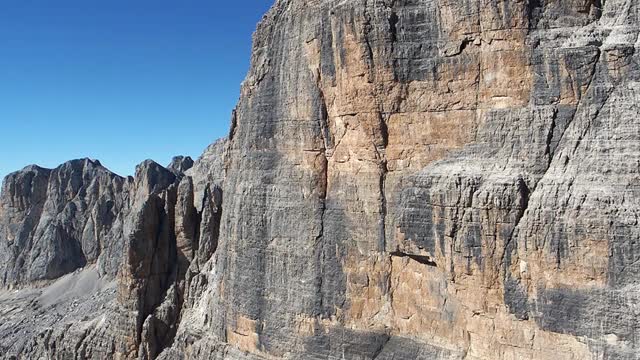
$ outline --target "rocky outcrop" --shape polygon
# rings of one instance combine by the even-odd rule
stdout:
[[[189,158],[176,157],[167,169],[148,159],[137,167],[135,177],[123,178],[111,173],[96,161],[86,159],[72,161],[52,170],[31,166],[8,176],[4,181],[0,230],[4,237],[15,241],[0,241],[5,259],[2,270],[3,287],[18,289],[14,291],[0,291],[0,336],[0,352],[8,358],[154,358],[171,343],[176,333],[186,288],[185,277],[191,262],[197,252],[210,253],[212,236],[209,231],[200,242],[200,222],[207,229],[219,219],[220,203],[213,206],[213,197],[204,196],[206,211],[197,211],[194,202],[193,179],[183,173],[194,164]]]
[[[193,167],[194,163],[191,157],[187,156],[188,157],[182,156],[177,156],[172,159],[170,164],[168,165],[167,169],[177,175],[184,173]]]
[[[228,144],[227,138],[223,138],[216,141],[207,147],[203,153],[190,169],[186,171],[186,175],[193,179],[194,193],[194,198],[196,206],[199,211],[203,211],[203,207],[205,202],[205,191],[207,186],[220,188],[224,182],[225,168],[225,161],[227,160],[226,151]]]
[[[122,211],[127,200],[123,195],[127,186],[127,180],[108,171],[98,161],[83,159],[68,162],[53,170],[31,166],[10,175],[4,180],[0,204],[0,235],[0,284],[4,287],[55,279],[91,263],[99,263],[98,271],[104,275],[115,275],[120,264],[109,259],[110,254],[118,253],[122,243]]]
[[[638,226],[640,170],[639,62],[640,4],[631,0],[586,1],[384,0],[278,0],[261,22],[254,37],[252,64],[233,117],[229,137],[210,146],[199,160],[177,157],[167,169],[148,161],[138,167],[135,178],[119,178],[87,159],[51,171],[31,166],[5,179],[0,210],[1,285],[22,290],[0,295],[0,352],[17,356],[176,359],[638,359]],[[79,297],[59,299],[57,288],[83,288],[93,275],[102,282]],[[42,325],[26,320],[31,316],[43,318]]]

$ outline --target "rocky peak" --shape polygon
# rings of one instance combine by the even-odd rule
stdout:
[[[188,170],[193,167],[194,163],[193,159],[189,156],[183,157],[185,156],[175,156],[170,163],[167,168],[168,169],[178,175],[184,173]]]
[[[30,281],[51,280],[97,260],[102,248],[109,245],[102,242],[123,203],[121,195],[125,187],[125,179],[110,172],[98,162],[88,159],[80,159],[67,162],[52,170],[31,166],[6,177],[3,189],[2,214],[0,230],[4,238],[14,240],[0,243],[3,248],[2,285],[16,285]]]
[[[136,194],[135,198],[138,200],[144,200],[149,194],[157,194],[168,187],[176,181],[176,174],[152,160],[146,160],[137,166],[134,179],[134,186]]]
[[[215,200],[209,195],[199,201],[200,205],[207,199],[206,213],[195,208],[193,179],[183,173],[194,164],[189,157],[176,157],[168,169],[149,159],[137,165],[135,177],[123,178],[112,173],[95,160],[85,159],[72,160],[52,170],[31,166],[9,175],[4,183],[0,205],[0,259],[0,278],[2,287],[20,288],[40,286],[43,293],[59,292],[58,288],[72,279],[82,279],[97,275],[104,284],[117,284],[107,286],[83,301],[104,317],[105,304],[116,306],[108,315],[114,331],[99,331],[101,337],[119,345],[105,348],[94,343],[91,352],[101,356],[154,357],[170,343],[177,330],[177,321],[187,290],[185,280],[193,260],[207,261],[200,256],[212,256],[211,242],[217,243],[217,236],[209,232],[200,240],[201,217],[206,216],[204,223],[207,230],[218,225],[221,196],[216,195]],[[54,314],[43,321],[64,317],[80,321],[74,309],[79,295],[74,298],[56,299]],[[44,351],[34,344],[0,342],[0,349],[19,354]],[[50,339],[59,346],[77,348],[72,334],[67,340],[62,332],[59,339]],[[18,318],[24,331],[41,331],[38,323],[24,322]],[[13,331],[0,325],[0,333],[10,337]],[[81,320],[77,326],[94,326],[87,323]],[[37,305],[33,311],[43,311]],[[6,323],[15,325],[10,318]],[[0,291],[0,307],[3,299]]]
[[[204,200],[205,190],[208,184],[213,184],[218,187],[222,186],[224,179],[225,169],[226,153],[228,142],[227,138],[223,138],[214,142],[206,148],[202,155],[194,162],[193,167],[187,170],[185,174],[193,179],[196,207],[202,212],[202,205]]]
[[[3,182],[2,193],[2,209],[7,212],[10,207],[14,211],[24,211],[32,205],[38,203],[43,203],[46,195],[47,185],[51,170],[40,167],[36,165],[30,165],[20,171],[12,173],[6,176]]]

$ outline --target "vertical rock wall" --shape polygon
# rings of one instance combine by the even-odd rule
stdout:
[[[217,342],[260,356],[297,356],[368,358],[389,356],[402,347],[406,357],[489,359],[552,358],[635,358],[636,310],[635,252],[638,172],[637,89],[638,5],[632,1],[357,1],[280,1],[263,19],[255,36],[251,70],[244,84],[232,126],[219,248],[209,265],[208,286],[192,312],[205,320],[182,327],[184,334],[197,334],[182,347],[193,354]]]

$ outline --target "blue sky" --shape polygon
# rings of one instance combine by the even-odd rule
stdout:
[[[173,155],[185,154],[196,158],[209,143],[227,134],[231,112],[239,96],[239,87],[248,70],[251,45],[251,33],[274,0],[240,0],[226,1],[204,0],[5,0],[0,13],[0,177],[33,163],[51,168],[70,159],[86,157],[99,159],[105,166],[122,175],[132,175],[136,164],[149,157],[166,166]]]

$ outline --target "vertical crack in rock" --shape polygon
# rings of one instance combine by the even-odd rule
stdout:
[[[474,142],[478,142],[478,137],[480,126],[481,111],[480,108],[480,93],[482,74],[483,59],[481,56],[478,61],[478,65],[476,69],[476,75],[474,83],[475,89],[475,97],[473,105],[474,117],[474,129],[472,138]]]
[[[386,182],[387,170],[386,162],[384,160],[381,164],[381,171],[379,183],[380,199],[380,218],[379,243],[379,252],[385,252],[386,248],[386,226],[387,208],[386,191],[385,186]]]
[[[395,1],[391,1],[393,2],[389,5],[388,6],[389,11],[390,9],[390,13],[388,18],[389,26],[390,37],[392,49],[392,54],[393,52],[393,47],[397,41],[397,34],[398,30],[397,27],[399,20],[399,18],[397,14],[394,9],[394,5]]]
[[[529,24],[528,30],[530,31],[537,29],[538,22],[544,10],[544,0],[528,0],[527,9],[527,16]]]
[[[553,144],[554,134],[556,129],[557,123],[558,109],[554,107],[553,112],[551,119],[551,123],[546,140],[546,144],[545,155],[549,156],[547,162],[545,171],[550,167],[554,156],[555,150],[556,150]],[[563,133],[566,128],[566,125],[564,130],[563,128]],[[561,138],[563,134],[559,135]]]
[[[202,210],[200,213],[200,221],[198,225],[198,239],[196,247],[197,254],[194,259],[197,269],[210,259],[217,250],[219,240],[224,198],[221,188],[213,184],[207,184],[204,192]]]
[[[386,186],[386,179],[388,171],[386,155],[386,150],[389,140],[387,121],[389,115],[382,106],[381,100],[386,95],[380,86],[375,86],[373,91],[378,110],[376,115],[378,120],[377,131],[374,135],[373,144],[376,154],[379,170],[379,179],[378,183],[379,191],[379,234],[378,247],[380,252],[384,252],[386,248],[386,225],[387,209]],[[368,82],[372,83],[376,82],[375,74],[375,59],[371,36],[373,32],[372,18],[369,12],[369,0],[365,0],[363,10],[364,14],[363,35],[366,53],[367,65],[369,72],[369,77]],[[397,24],[399,19],[393,8],[395,0],[386,6],[391,12],[388,19],[391,42],[392,54],[394,45],[397,40]]]
[[[387,208],[386,185],[386,181],[388,170],[386,155],[386,149],[388,145],[388,132],[387,121],[380,110],[378,113],[380,132],[382,143],[379,149],[376,147],[379,165],[379,182],[380,204],[379,213],[380,211],[379,248],[379,252],[385,252],[386,248],[386,228]]]
[[[375,62],[373,49],[371,43],[369,36],[373,28],[371,21],[371,16],[369,12],[368,0],[364,0],[364,12],[363,35],[366,51],[366,56],[368,72],[368,83],[374,83],[375,71]]]
[[[233,140],[236,134],[238,124],[237,123],[237,107],[232,110],[231,122],[229,132],[228,141],[230,144]]]
[[[320,220],[318,234],[316,235],[314,247],[316,252],[314,255],[315,265],[318,270],[316,277],[316,295],[317,293],[314,317],[323,317],[325,310],[323,273],[325,266],[325,252],[326,252],[324,240],[329,176],[328,161],[333,154],[335,147],[332,135],[330,129],[328,108],[323,88],[322,79],[322,71],[320,70],[317,75],[316,80],[316,86],[319,110],[318,116],[320,135],[322,139],[322,147],[318,155],[321,159],[320,187],[319,202],[320,209],[319,220]]]
[[[330,157],[332,154],[334,147],[333,137],[332,137],[329,126],[329,118],[327,106],[325,97],[324,92],[322,89],[321,78],[319,78],[317,85],[318,92],[319,98],[320,110],[319,117],[320,131],[323,142],[323,147],[322,151],[325,158]]]

